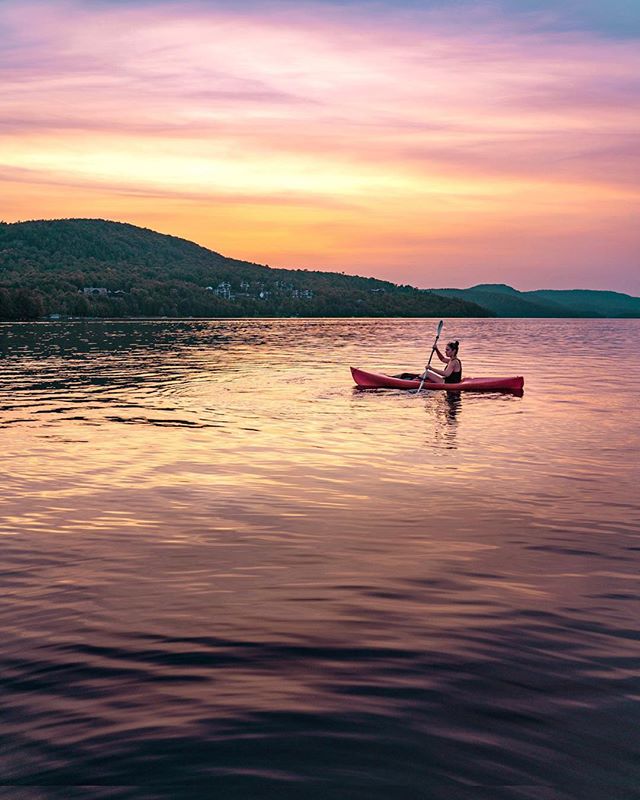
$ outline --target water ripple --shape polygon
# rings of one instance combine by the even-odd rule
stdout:
[[[371,320],[187,320],[0,325],[0,419],[4,454],[0,520],[3,554],[0,604],[3,796],[36,798],[303,797],[581,800],[632,799],[640,782],[640,651],[637,616],[640,587],[640,507],[637,496],[640,443],[640,323],[635,320],[447,320],[445,330],[463,342],[465,369],[471,374],[525,374],[525,396],[416,394],[353,391],[348,365],[394,371],[420,367],[432,340],[434,320]],[[614,391],[598,391],[591,376],[623,369],[629,380]],[[572,386],[567,388],[557,343],[571,350]]]

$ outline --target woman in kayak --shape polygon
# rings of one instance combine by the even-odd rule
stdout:
[[[426,373],[426,380],[443,383],[459,383],[462,379],[462,364],[458,357],[459,341],[448,342],[444,356],[436,345],[434,349],[441,362],[445,363],[446,367],[442,370],[431,367],[425,367]]]
[[[425,368],[426,371],[423,375],[411,373],[404,373],[392,376],[398,378],[405,380],[421,380],[424,375],[426,381],[450,383],[459,383],[462,379],[462,365],[457,356],[459,347],[459,342],[455,341],[447,344],[444,356],[436,345],[433,349],[441,361],[447,365],[443,371],[430,366]]]

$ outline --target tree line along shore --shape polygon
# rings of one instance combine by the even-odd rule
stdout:
[[[124,223],[89,219],[63,219],[0,224],[0,320],[35,320],[44,318],[213,317],[429,317],[558,316],[640,316],[640,299],[612,292],[521,292],[504,285],[482,285],[468,289],[419,289],[376,279],[325,271],[280,269],[230,258],[188,241]]]

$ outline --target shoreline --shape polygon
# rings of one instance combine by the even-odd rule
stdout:
[[[262,316],[150,316],[104,317],[82,317],[68,316],[57,318],[44,317],[27,320],[0,320],[0,325],[13,324],[73,323],[112,322],[134,322],[138,321],[171,322],[215,321],[280,320],[354,320],[397,319],[416,320],[421,319],[428,320],[441,319],[462,320],[466,319],[473,320],[559,320],[635,320],[640,319],[640,315],[616,316],[595,316],[573,315],[548,317],[498,316],[419,316],[378,315],[374,316],[360,315],[338,316],[271,316]]]

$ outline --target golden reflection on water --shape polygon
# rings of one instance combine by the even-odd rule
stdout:
[[[421,515],[451,530],[487,537],[496,514],[526,516],[528,525],[551,518],[590,530],[599,528],[598,515],[584,509],[594,494],[605,495],[606,525],[624,529],[629,510],[617,511],[632,483],[630,469],[602,453],[630,452],[639,445],[611,419],[630,411],[623,391],[604,396],[573,388],[569,397],[554,377],[535,334],[522,336],[523,321],[454,321],[446,325],[464,334],[465,362],[470,372],[526,373],[526,396],[431,394],[419,397],[397,392],[357,392],[348,382],[349,363],[392,369],[421,363],[428,321],[306,321],[302,320],[11,326],[12,337],[27,340],[34,354],[16,356],[5,336],[4,425],[6,462],[11,468],[3,530],[25,527],[56,532],[139,529],[158,535],[169,526],[173,536],[189,537],[195,530],[236,530],[240,537],[255,527],[315,540],[319,532],[347,530],[350,536],[420,525]],[[590,345],[583,373],[592,373],[594,352]],[[574,358],[575,385],[580,385],[580,359]],[[545,322],[557,326],[559,338],[568,321]]]
[[[163,719],[175,729],[266,711],[353,712],[403,717],[405,705],[392,694],[401,685],[423,692],[428,686],[455,705],[465,695],[460,686],[449,696],[444,672],[422,666],[424,658],[481,663],[512,657],[511,642],[529,632],[517,652],[561,651],[576,675],[585,663],[609,693],[614,669],[596,659],[628,658],[637,598],[640,514],[636,491],[640,450],[637,397],[640,381],[637,321],[547,320],[450,320],[444,329],[462,340],[468,374],[525,374],[525,396],[413,394],[391,391],[358,392],[350,382],[349,365],[395,372],[422,364],[435,327],[430,320],[253,320],[58,324],[0,326],[3,364],[0,398],[4,472],[0,517],[7,577],[3,626],[6,644],[36,660],[45,643],[55,664],[71,649],[79,663],[133,670],[132,683],[86,678],[96,698],[90,713],[99,730],[141,730]],[[610,353],[623,351],[628,384],[608,392],[597,392],[589,376],[615,368]],[[571,391],[553,343],[572,337]],[[482,738],[483,732],[468,722],[454,736]],[[60,723],[71,739],[88,735],[86,729]],[[136,699],[135,685],[150,680],[144,703]],[[174,679],[172,694],[155,681],[168,674]],[[557,721],[562,699],[545,701]],[[461,686],[473,679],[458,665]],[[492,705],[503,701],[482,684]],[[548,678],[559,668],[539,667]],[[542,713],[533,699],[527,713]],[[586,702],[598,704],[583,686]],[[600,625],[602,637],[585,627]]]

